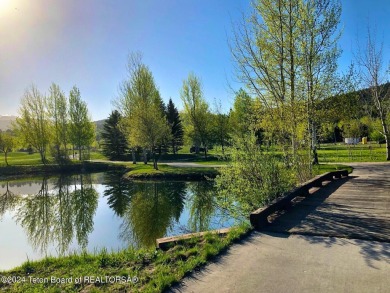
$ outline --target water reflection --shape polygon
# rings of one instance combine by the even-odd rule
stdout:
[[[213,191],[213,186],[212,182],[194,182],[189,184],[189,189],[191,192],[189,203],[190,216],[188,225],[192,232],[197,231],[204,231],[209,229],[210,225],[211,216],[215,211],[215,197]]]
[[[139,183],[135,183],[131,203],[127,205],[126,211],[123,215],[123,223],[121,226],[120,238],[130,243],[134,243],[138,246],[154,246],[156,238],[160,238],[167,234],[167,230],[173,228],[174,222],[178,222],[184,207],[184,202],[186,195],[186,186],[184,182],[159,182],[146,183],[143,182]]]
[[[103,195],[107,197],[107,202],[109,206],[117,215],[121,217],[124,215],[128,205],[130,204],[132,196],[134,192],[136,185],[132,184],[122,178],[122,174],[116,171],[112,171],[104,173],[104,183],[106,187]]]
[[[66,254],[73,250],[85,249],[90,250],[106,247],[110,249],[123,248],[129,245],[140,247],[147,247],[155,245],[156,238],[190,232],[214,229],[232,224],[226,221],[215,225],[215,219],[219,219],[213,193],[213,184],[209,182],[168,182],[164,181],[146,182],[129,182],[122,179],[121,173],[115,172],[109,172],[99,175],[84,174],[31,181],[3,183],[0,187],[0,228],[7,227],[5,223],[21,227],[31,247],[42,255],[49,253],[60,255]],[[5,221],[2,227],[2,217]]]
[[[16,195],[11,191],[9,189],[9,182],[6,182],[6,189],[3,194],[0,195],[0,221],[7,210],[13,210],[19,202],[20,196]]]
[[[22,226],[31,244],[35,249],[43,253],[48,250],[49,245],[55,245],[58,253],[62,254],[66,253],[75,235],[79,246],[83,249],[88,245],[88,235],[93,229],[93,218],[97,207],[98,199],[98,192],[93,188],[90,175],[79,175],[71,177],[59,177],[53,186],[49,186],[47,177],[43,179],[40,190],[35,194],[30,194],[21,198],[20,203],[16,209],[15,218],[16,222]]]

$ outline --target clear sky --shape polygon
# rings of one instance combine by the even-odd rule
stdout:
[[[113,108],[111,101],[117,98],[119,85],[126,76],[126,64],[128,52],[142,51],[144,63],[148,65],[154,76],[162,97],[166,102],[171,97],[181,110],[180,89],[183,81],[191,71],[201,78],[205,97],[212,104],[214,99],[221,99],[228,110],[233,100],[233,94],[229,88],[230,83],[235,89],[240,86],[233,81],[233,66],[227,43],[232,31],[232,22],[239,21],[242,12],[247,13],[249,9],[249,1],[239,0],[79,0],[0,0],[0,115],[17,115],[19,102],[27,86],[34,84],[43,92],[47,92],[51,83],[56,82],[67,94],[73,85],[78,86],[94,120],[106,118]],[[352,61],[351,51],[357,37],[364,37],[367,21],[376,27],[379,37],[383,36],[385,56],[389,57],[390,45],[390,38],[386,33],[390,31],[390,0],[342,0],[343,10],[341,25],[344,29],[340,44],[344,52],[339,64],[342,71]]]

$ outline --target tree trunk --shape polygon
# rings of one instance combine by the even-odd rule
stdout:
[[[172,140],[172,146],[173,154],[176,155],[176,151],[175,144]]]
[[[42,163],[43,163],[45,166],[46,162],[44,151],[39,151],[41,158]]]
[[[8,152],[6,151],[4,152],[5,156],[5,160],[6,166],[9,166],[7,158]]]
[[[147,153],[146,149],[143,149],[143,156],[144,164],[147,164],[148,160],[147,159]]]
[[[134,148],[132,150],[132,156],[133,164],[134,164],[138,163],[136,161],[136,156]]]
[[[157,159],[155,151],[153,151],[153,166],[155,170],[158,170],[157,161]]]
[[[387,135],[385,136],[386,144],[386,160],[389,161],[390,161],[390,139],[389,135]]]

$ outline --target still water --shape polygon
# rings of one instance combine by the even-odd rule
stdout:
[[[28,259],[32,260],[41,259],[47,255],[56,256],[85,250],[92,252],[105,248],[109,251],[125,248],[129,246],[142,247],[154,246],[156,238],[180,234],[232,226],[235,222],[215,206],[214,188],[211,182],[191,182],[169,181],[129,182],[121,179],[121,175],[116,172],[84,174],[36,179],[0,182],[0,270],[5,270],[19,265]]]

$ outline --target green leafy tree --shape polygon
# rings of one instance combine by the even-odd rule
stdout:
[[[231,131],[230,118],[228,114],[223,113],[222,109],[222,105],[220,99],[219,101],[215,100],[214,107],[214,113],[211,114],[211,122],[212,126],[211,135],[217,145],[221,146],[222,154],[223,156],[225,153],[225,148],[229,143]]]
[[[7,166],[9,165],[7,157],[9,152],[11,152],[15,144],[15,140],[13,136],[10,133],[6,132],[2,132],[0,129],[0,152],[4,153],[4,159]]]
[[[115,109],[104,123],[103,128],[101,135],[104,141],[102,146],[103,148],[103,153],[111,160],[122,160],[126,157],[128,150],[127,142],[125,134],[122,131],[120,124],[122,117],[120,113]]]
[[[337,87],[337,79],[335,74],[337,69],[336,62],[341,52],[338,47],[338,42],[340,35],[338,29],[341,13],[341,4],[333,0],[306,0],[299,4],[300,8],[301,20],[298,20],[300,36],[299,41],[302,61],[300,82],[303,87],[303,94],[306,106],[306,114],[308,134],[307,135],[309,143],[310,157],[314,157],[312,161],[318,164],[318,160],[316,156],[316,133],[317,125],[320,123],[317,111],[319,101],[331,95]]]
[[[235,139],[231,152],[231,162],[225,167],[220,169],[220,173],[215,180],[217,188],[218,199],[218,203],[220,207],[228,211],[235,217],[247,217],[251,212],[276,198],[289,189],[293,184],[290,177],[289,171],[285,168],[283,163],[274,155],[264,153],[260,145],[257,144],[253,130],[249,135]]]
[[[299,173],[300,148],[303,140],[311,141],[313,136],[310,126],[316,117],[316,102],[329,92],[338,54],[337,46],[337,26],[339,22],[341,8],[337,1],[329,0],[259,0],[253,2],[253,12],[250,18],[244,20],[235,30],[231,51],[237,65],[237,76],[245,84],[252,94],[259,98],[265,108],[269,110],[273,123],[278,126],[279,138],[286,140],[285,149],[286,156],[291,150],[293,167]],[[302,128],[308,129],[302,133]]]
[[[46,157],[47,153],[47,149],[51,141],[52,127],[49,117],[50,118],[46,105],[46,97],[40,93],[36,87],[33,85],[28,89],[26,90],[21,102],[21,105],[19,111],[19,116],[16,120],[16,132],[24,142],[26,145],[30,145],[38,151],[40,155],[42,163],[46,165],[47,159]]]
[[[251,127],[253,126],[254,114],[253,100],[242,88],[237,93],[234,101],[233,108],[230,114],[230,122],[232,126],[232,131],[234,136],[241,137],[246,136],[250,131]]]
[[[48,112],[53,124],[53,140],[55,152],[54,156],[57,162],[62,163],[65,161],[68,161],[67,147],[68,141],[68,125],[69,125],[67,100],[65,95],[57,84],[53,83],[50,87],[49,91],[50,95],[48,97]]]
[[[175,155],[179,149],[183,146],[183,138],[184,134],[182,122],[178,111],[171,99],[170,98],[166,109],[166,116],[171,132],[170,146],[172,150],[172,151]]]
[[[210,132],[210,124],[211,124],[209,108],[208,104],[204,98],[200,80],[192,73],[190,73],[187,80],[183,80],[183,85],[181,91],[181,98],[184,105],[185,129],[187,134],[195,145],[197,154],[200,146],[204,146],[204,154],[207,158],[207,149]]]
[[[70,90],[69,103],[69,115],[70,119],[69,128],[69,139],[72,144],[77,148],[79,155],[79,160],[82,161],[82,151],[86,146],[88,149],[94,140],[95,132],[94,124],[90,120],[86,103],[82,101],[79,89],[75,86]]]
[[[390,86],[385,84],[389,71],[384,68],[383,44],[378,45],[375,36],[371,31],[370,27],[368,27],[367,34],[367,41],[364,48],[359,48],[356,58],[361,71],[362,83],[369,88],[370,99],[368,104],[370,109],[370,113],[373,117],[375,112],[378,118],[381,123],[380,127],[375,130],[379,131],[384,136],[386,144],[386,160],[390,161],[390,128],[388,122],[390,118]]]
[[[148,150],[152,153],[154,169],[158,169],[157,163],[158,157],[156,153],[156,149],[163,144],[166,139],[170,134],[170,130],[168,126],[164,111],[163,102],[154,81],[153,75],[147,66],[142,63],[142,58],[140,54],[133,54],[129,56],[128,68],[129,78],[123,84],[121,90],[121,96],[118,103],[123,112],[124,118],[124,123],[129,143],[132,148],[141,147],[144,149],[144,162],[147,163],[146,154]]]

